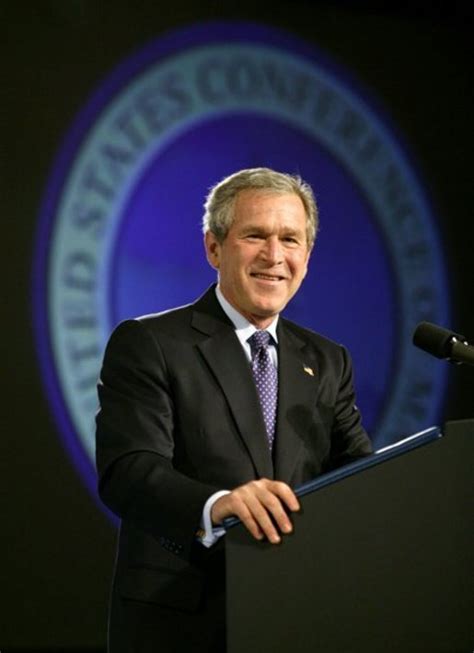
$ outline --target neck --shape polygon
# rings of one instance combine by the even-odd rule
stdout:
[[[277,315],[263,316],[256,314],[244,311],[238,306],[229,298],[226,295],[223,291],[221,286],[218,286],[218,289],[222,298],[241,316],[258,329],[261,330],[268,328],[277,317]]]

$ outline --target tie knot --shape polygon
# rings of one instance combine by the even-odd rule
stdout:
[[[248,340],[252,351],[254,352],[259,350],[262,348],[266,348],[270,342],[271,336],[267,331],[263,330],[259,330],[254,332],[254,333]]]

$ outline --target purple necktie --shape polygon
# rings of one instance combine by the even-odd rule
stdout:
[[[252,361],[251,365],[262,409],[270,449],[272,449],[275,432],[275,427],[277,407],[278,379],[277,371],[271,359],[268,347],[271,336],[267,331],[260,330],[255,332],[248,340],[251,348]]]

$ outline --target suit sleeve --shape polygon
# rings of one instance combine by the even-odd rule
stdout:
[[[349,354],[346,348],[341,346],[340,351],[342,358],[342,363],[335,408],[334,421],[331,440],[330,468],[336,468],[360,458],[371,454],[373,450],[371,442],[362,425],[361,414],[355,402],[355,397],[352,362]]]
[[[193,544],[205,501],[217,488],[196,481],[173,469],[173,457],[175,442],[175,409],[165,360],[159,344],[143,322],[133,320],[124,322],[113,332],[106,349],[98,389],[100,407],[96,419],[96,459],[99,478],[99,494],[106,505],[121,518],[159,538],[164,538],[178,543],[177,550],[186,555]]]

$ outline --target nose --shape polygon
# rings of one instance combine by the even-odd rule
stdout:
[[[266,238],[262,251],[263,256],[265,260],[273,265],[283,262],[283,249],[280,240],[277,235],[273,235]]]

